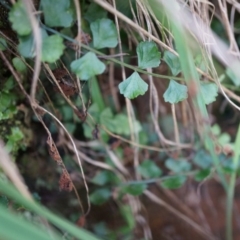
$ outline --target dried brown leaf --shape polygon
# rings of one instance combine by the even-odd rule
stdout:
[[[76,225],[80,227],[84,227],[86,222],[86,220],[85,216],[81,216],[81,218],[80,216],[76,223]]]
[[[62,173],[60,178],[59,181],[59,186],[60,190],[64,190],[70,192],[73,190],[73,184],[70,177],[68,173],[65,169],[62,169]]]
[[[51,157],[59,164],[63,163],[62,162],[62,160],[57,148],[54,142],[50,136],[49,136],[47,140],[48,150]]]
[[[79,92],[73,80],[69,74],[65,69],[59,68],[54,70],[53,69],[53,73],[56,79],[57,80],[60,87],[66,96],[69,97],[74,95]],[[56,91],[60,91],[59,90],[56,86],[55,89]]]

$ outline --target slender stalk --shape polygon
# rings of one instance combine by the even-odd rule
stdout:
[[[236,180],[237,170],[239,164],[240,150],[240,125],[239,125],[236,139],[234,148],[234,152],[235,154],[233,159],[233,163],[234,171],[231,176],[230,179],[229,183],[229,187],[227,191],[226,214],[226,238],[227,240],[231,240],[233,239],[232,232],[232,220],[233,204],[234,200],[235,184]]]
[[[120,65],[138,72],[141,73],[148,75],[151,75],[158,78],[167,79],[169,80],[172,79],[179,81],[183,81],[185,79],[181,77],[163,75],[154,73],[150,73],[146,71],[134,66],[118,60],[113,57],[106,56],[106,55],[99,51],[93,48],[82,43],[81,42],[81,47],[98,55],[103,57],[105,55],[108,60]],[[48,31],[56,34],[67,40],[76,44],[79,44],[79,42],[57,31],[42,24],[41,26]]]
[[[180,142],[179,130],[176,116],[175,104],[171,104],[172,115],[173,117],[174,126],[174,130],[175,140],[178,145]]]
[[[89,82],[88,80],[89,88],[90,90],[92,94],[91,93],[91,97],[93,101],[93,102],[97,104],[100,111],[101,112],[106,108],[103,97],[102,93],[99,86],[97,78],[94,75],[94,78],[93,76]]]
[[[156,0],[152,0],[148,2],[149,6],[152,10],[156,17],[160,20],[162,16],[167,13],[170,17],[169,16],[169,21],[171,28],[175,41],[177,51],[179,55],[179,59],[186,84],[191,90],[191,86],[195,86],[197,90],[200,89],[200,81],[198,73],[194,63],[193,53],[189,47],[190,38],[185,28],[180,20],[180,12],[178,7],[178,3],[174,0],[162,1]],[[192,99],[194,107],[195,112],[199,114],[199,121],[201,124],[201,136],[204,137],[204,144],[206,148],[210,152],[219,177],[224,188],[227,192],[228,185],[222,169],[219,163],[219,160],[215,152],[214,144],[211,138],[211,131],[209,122],[209,118],[207,110],[201,91],[199,91],[195,94],[189,92],[189,94]]]

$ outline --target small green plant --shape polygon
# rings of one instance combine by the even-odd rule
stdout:
[[[146,1],[113,1],[113,7],[102,1],[83,1],[59,0],[57,3],[51,0],[42,0],[33,6],[26,6],[26,1],[17,0],[15,4],[9,5],[7,23],[11,28],[9,36],[0,31],[0,50],[2,62],[0,64],[0,135],[10,155],[18,159],[19,165],[29,163],[29,159],[22,161],[21,153],[31,147],[34,136],[38,136],[39,149],[28,155],[45,160],[50,156],[57,164],[52,172],[60,173],[58,187],[64,191],[74,191],[81,210],[81,228],[90,210],[90,203],[101,207],[114,200],[116,204],[123,223],[113,231],[103,221],[90,225],[90,229],[99,237],[115,240],[119,238],[126,240],[135,238],[134,232],[141,224],[139,197],[149,192],[151,183],[163,189],[179,189],[191,178],[198,182],[203,182],[217,174],[226,191],[227,199],[227,239],[231,240],[231,218],[235,181],[239,168],[239,135],[233,143],[230,135],[222,131],[218,124],[211,126],[207,106],[217,100],[219,87],[221,83],[216,76],[214,64],[206,49],[195,41],[184,26],[168,8],[166,3],[160,5],[156,0]],[[39,205],[27,201],[9,185],[10,191],[0,184],[0,207],[5,214],[1,217],[5,223],[0,230],[5,233],[4,237],[17,238],[10,230],[10,226],[16,226],[21,219],[7,209],[9,199],[15,200],[29,210],[50,221],[54,226],[62,231],[51,231],[55,239],[60,239],[60,235],[80,239],[96,239],[98,238],[78,229],[63,219],[55,216]],[[48,232],[40,230],[32,223],[24,219],[21,223],[21,237],[25,239],[49,239]],[[239,77],[234,69],[227,67],[222,73],[222,81],[229,78],[235,88],[239,87]],[[84,196],[79,197],[77,188],[71,178],[75,174],[83,177]],[[38,176],[38,184],[49,190],[55,182],[50,176],[49,184]],[[123,24],[127,14],[136,22],[129,19],[127,27]],[[174,12],[178,13],[178,4],[172,1]],[[77,159],[80,168],[79,172],[73,159]],[[189,219],[187,223],[195,226]],[[109,14],[115,12],[115,18]],[[45,129],[44,133],[40,133],[40,129]],[[170,111],[171,117],[166,118]],[[82,206],[88,206],[87,210]],[[126,10],[121,13],[120,9]]]
[[[13,90],[14,86],[14,81],[12,77],[11,77],[4,83],[4,87],[1,89],[0,94],[0,134],[6,143],[7,150],[14,156],[18,153],[20,149],[24,149],[27,145],[27,143],[24,139],[24,135],[23,130],[24,132],[25,128],[22,124],[19,118],[20,113],[16,106],[17,96],[16,92]]]

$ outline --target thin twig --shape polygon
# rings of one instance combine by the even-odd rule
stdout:
[[[78,152],[77,148],[74,141],[73,140],[71,136],[65,127],[57,117],[55,116],[50,112],[44,108],[40,106],[37,106],[37,109],[46,113],[52,117],[61,127],[64,131],[68,137],[72,144],[74,149],[74,151],[76,155],[80,169],[83,179],[83,180],[87,195],[88,209],[86,213],[85,212],[85,216],[86,214],[87,216],[90,211],[91,207],[89,196],[89,191],[88,186],[86,181],[84,172],[82,166],[82,165]]]
[[[6,174],[8,176],[19,191],[26,199],[33,201],[33,199],[30,192],[29,192],[27,187],[24,183],[24,181],[17,168],[13,160],[12,161],[4,146],[4,144],[0,138],[0,165],[3,170]]]
[[[31,88],[31,92],[30,94],[32,101],[35,101],[35,97],[37,86],[38,78],[40,73],[41,67],[41,52],[42,42],[41,33],[38,22],[37,21],[33,13],[33,6],[31,2],[27,0],[23,0],[24,5],[26,10],[32,27],[35,43],[36,54],[35,61],[33,76]]]
[[[112,13],[116,16],[123,20],[124,21],[129,25],[131,26],[137,31],[142,33],[146,36],[153,40],[157,43],[162,47],[167,50],[177,55],[179,55],[173,49],[169,47],[157,38],[151,34],[150,34],[144,29],[135,23],[130,19],[128,18],[123,14],[112,7],[109,3],[101,1],[102,0],[94,0],[97,4],[101,6],[105,9]]]

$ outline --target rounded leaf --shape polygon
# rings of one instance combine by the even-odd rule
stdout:
[[[170,83],[168,87],[163,96],[165,101],[166,102],[170,102],[171,104],[175,104],[187,98],[188,96],[187,91],[187,87],[184,85],[180,84],[173,80],[170,80]]]
[[[152,41],[145,41],[147,42],[142,42],[137,46],[138,64],[139,68],[151,68],[158,67],[160,63],[160,59],[161,55],[156,44]]]
[[[167,179],[162,181],[161,184],[163,188],[171,189],[175,189],[179,188],[186,182],[187,178],[186,176],[172,176],[174,177],[170,177]]]
[[[35,57],[36,53],[35,47],[33,34],[28,34],[30,35],[19,37],[19,39],[18,50],[21,55],[26,58],[31,58]],[[41,32],[42,40],[48,36],[46,32],[46,30],[42,29],[41,28]]]
[[[165,51],[164,54],[163,60],[164,58],[164,60],[170,68],[172,73],[174,76],[178,75],[181,71],[181,67],[180,62],[178,56],[177,56],[171,52],[169,51]]]
[[[84,14],[84,18],[90,23],[96,21],[98,19],[106,18],[107,16],[107,11],[97,4],[93,2],[88,6],[86,13]]]
[[[132,99],[137,97],[137,96],[145,94],[145,93],[148,89],[148,84],[144,82],[137,72],[134,72],[131,76],[119,84],[119,89],[121,94],[122,94],[127,98]]]
[[[181,159],[177,160],[173,159],[170,158],[166,160],[165,165],[167,168],[173,172],[178,173],[183,172],[187,172],[191,170],[191,164],[187,161],[183,159]]]
[[[123,186],[121,190],[122,193],[129,194],[135,196],[141,195],[144,191],[145,190],[147,189],[147,184],[144,184],[140,183],[138,184],[134,184]]]
[[[56,1],[48,0],[41,0],[41,5],[43,9],[45,23],[49,26],[52,27],[70,27],[75,19],[74,18],[74,11],[76,11],[72,8],[70,0],[60,0]]]
[[[209,104],[215,101],[218,94],[218,88],[216,84],[214,83],[202,83],[200,86],[200,88],[205,104]]]
[[[103,188],[95,190],[91,195],[90,193],[90,200],[93,204],[98,205],[100,205],[107,201],[111,196],[111,191],[109,189],[105,188]]]
[[[121,180],[119,180],[117,175],[112,172],[105,170],[98,172],[94,177],[92,180],[92,182],[98,185],[101,185],[102,186],[106,184],[113,183],[115,184],[119,182]]]
[[[211,169],[204,169],[199,171],[195,174],[194,179],[197,181],[203,181],[205,178],[209,177],[210,173],[211,173]]]
[[[162,175],[162,171],[156,164],[156,163],[150,160],[146,160],[144,161],[138,166],[137,170],[143,177],[148,178],[154,178],[158,177]]]
[[[210,168],[212,164],[212,158],[207,152],[203,150],[199,150],[196,154],[193,159],[193,162],[198,166],[204,169]]]
[[[53,35],[44,38],[42,44],[42,55],[41,57],[42,61],[50,63],[53,63],[58,60],[63,53],[63,51],[65,47],[63,43],[63,39],[58,35]]]
[[[18,2],[14,4],[9,13],[9,20],[12,24],[12,28],[21,36],[25,36],[30,34],[31,32],[31,24],[30,22],[24,6],[22,2],[23,1],[18,1]]]
[[[104,63],[102,62],[97,58],[95,53],[89,52],[79,59],[76,60],[72,62],[70,66],[72,71],[82,80],[87,80],[96,75],[102,74],[106,68]]]
[[[129,123],[127,115],[122,114],[118,114],[114,116],[110,108],[105,108],[101,113],[100,118],[100,122],[101,124],[106,126],[108,130],[109,130],[112,132],[123,135],[129,136],[131,133],[129,126]],[[136,133],[140,132],[142,128],[141,127],[140,123],[136,120],[134,121],[133,122],[133,129],[134,133]]]
[[[23,57],[28,58],[33,58],[36,54],[35,48],[33,35],[31,33],[30,35],[22,37],[19,38],[19,43],[17,47],[19,52]]]
[[[26,73],[27,69],[27,66],[25,64],[20,58],[16,57],[12,59],[12,61],[13,65],[18,72],[22,73]]]
[[[104,19],[106,18],[102,19],[99,19],[94,22],[92,22],[90,26],[93,36],[93,44],[96,49],[97,49],[106,48],[104,47],[112,48],[116,47],[118,43],[117,32],[116,28],[114,24],[110,19]]]

